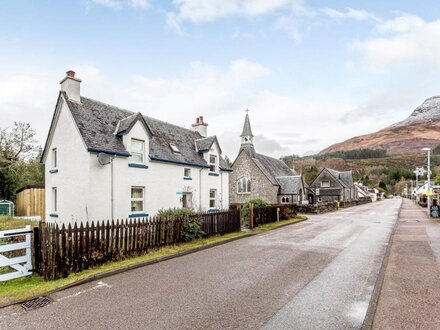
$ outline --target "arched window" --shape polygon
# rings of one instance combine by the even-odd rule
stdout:
[[[281,202],[284,203],[285,203],[285,197],[282,197]]]
[[[251,191],[251,180],[245,177],[241,177],[237,182],[237,192],[240,193],[250,193]]]
[[[289,203],[289,197],[286,197],[286,203]]]

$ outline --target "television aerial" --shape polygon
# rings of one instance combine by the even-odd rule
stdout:
[[[102,153],[102,152],[98,154],[98,160],[99,164],[103,166],[111,163],[111,162],[113,158],[112,156],[106,153]]]

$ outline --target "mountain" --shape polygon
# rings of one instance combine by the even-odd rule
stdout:
[[[339,151],[346,151],[360,149],[385,149],[389,155],[407,153],[420,153],[420,149],[426,147],[434,148],[440,144],[440,96],[434,96],[424,101],[420,106],[416,108],[408,118],[374,133],[364,135],[355,137],[340,143],[335,144],[321,151],[320,155]]]

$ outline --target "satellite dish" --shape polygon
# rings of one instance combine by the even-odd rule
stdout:
[[[108,154],[102,152],[98,154],[98,163],[99,161],[100,165],[104,165],[103,166],[108,164],[111,163],[112,159],[112,156]]]

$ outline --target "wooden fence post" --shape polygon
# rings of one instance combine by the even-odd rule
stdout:
[[[41,244],[40,229],[42,225],[41,226],[41,222],[39,227],[34,227],[33,231],[34,235],[34,267],[33,271],[38,274],[41,274],[41,265],[42,259],[41,248]]]
[[[255,204],[251,203],[249,205],[249,229],[253,229],[254,227],[254,205]]]

